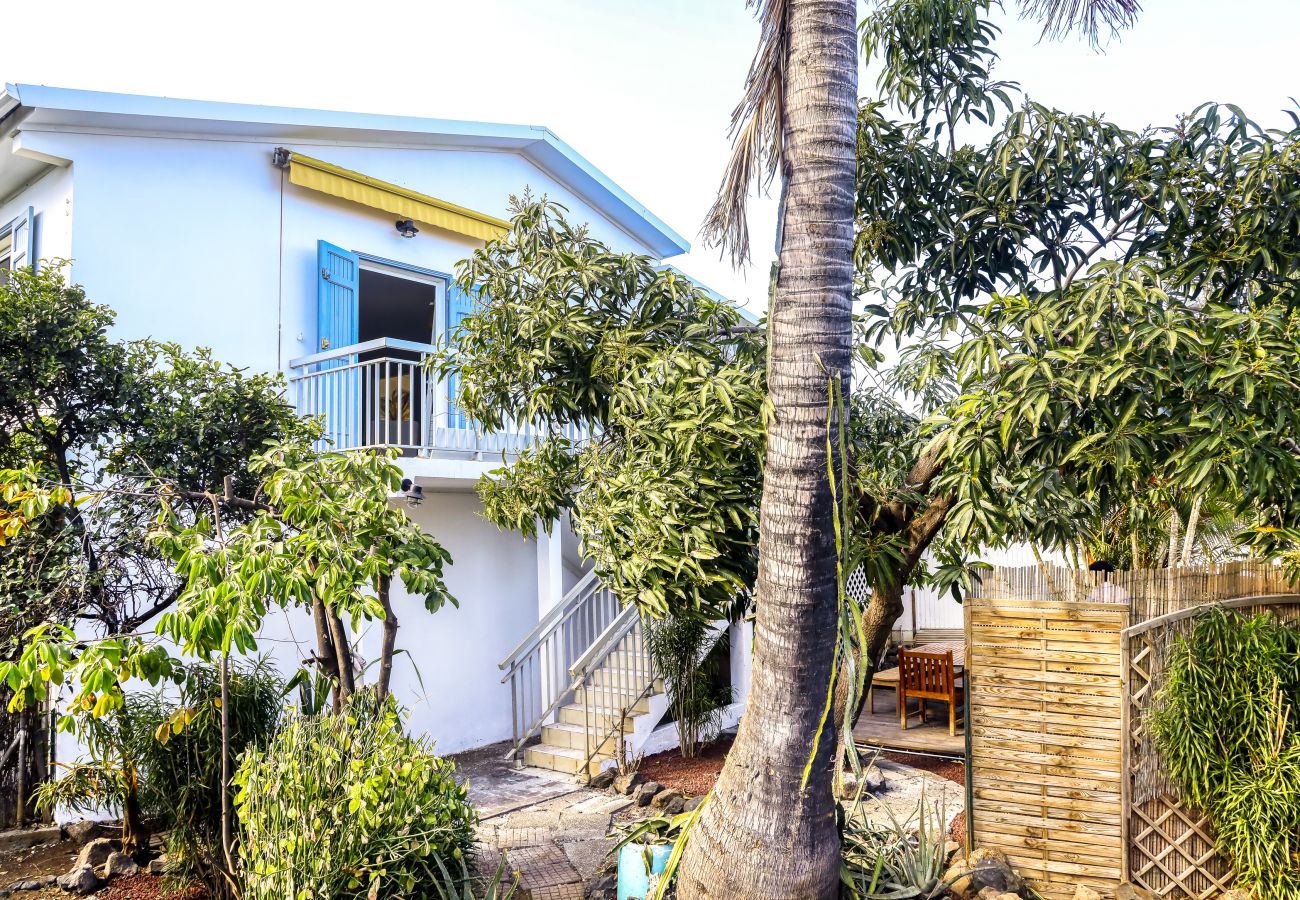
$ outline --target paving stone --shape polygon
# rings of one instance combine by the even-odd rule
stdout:
[[[517,848],[534,847],[549,843],[555,833],[548,827],[531,827],[523,828],[504,826],[497,830],[496,843],[498,847],[507,850]]]
[[[560,831],[566,832],[570,829],[587,830],[595,829],[604,832],[610,825],[611,817],[610,813],[569,811],[561,814],[559,820]]]
[[[580,884],[581,878],[562,850],[553,844],[544,846],[524,847],[508,851],[506,855],[511,869],[520,873],[520,886],[529,891],[559,885]]]
[[[526,891],[528,900],[584,900],[584,889],[582,884],[576,883],[544,887]]]
[[[602,839],[563,841],[559,845],[569,861],[585,881],[590,879],[604,867],[614,842]]]

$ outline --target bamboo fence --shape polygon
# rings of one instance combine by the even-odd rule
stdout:
[[[1162,683],[1168,652],[1204,609],[1215,602],[1249,612],[1268,610],[1283,619],[1300,621],[1300,589],[1275,567],[1253,562],[1214,567],[1098,573],[1045,565],[992,571],[966,604],[971,803],[969,826],[977,844],[1002,850],[1047,900],[1072,897],[1076,884],[1087,884],[1109,897],[1127,880],[1162,897],[1206,900],[1231,886],[1231,867],[1215,852],[1212,828],[1202,814],[1181,804],[1144,726]]]

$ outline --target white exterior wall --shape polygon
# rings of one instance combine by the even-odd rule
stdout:
[[[35,206],[37,257],[72,259],[71,279],[85,286],[90,299],[115,309],[117,337],[168,340],[189,348],[206,345],[222,361],[259,371],[285,371],[289,360],[317,352],[317,241],[322,240],[359,252],[449,274],[480,242],[424,225],[416,239],[401,239],[394,227],[395,216],[292,185],[270,161],[277,145],[505,219],[510,196],[530,188],[568,207],[570,216],[617,250],[653,254],[652,250],[527,159],[512,151],[385,147],[204,136],[151,135],[36,128],[23,131],[23,150],[71,163],[51,170],[0,206],[0,222]],[[500,461],[402,459],[400,465],[424,487],[426,499],[412,514],[454,557],[445,577],[460,606],[429,615],[420,601],[395,585],[399,656],[395,662],[394,693],[411,711],[411,730],[430,734],[445,753],[506,739],[511,733],[510,691],[496,665],[536,623],[540,611],[582,578],[581,556],[566,521],[555,533],[554,550],[542,560],[537,543],[498,530],[484,519],[471,482]],[[294,611],[270,617],[259,644],[288,676],[311,654],[315,638],[309,614]],[[376,622],[361,638],[363,658],[378,656],[380,629]],[[743,660],[733,660],[748,675],[748,645]]]
[[[38,259],[71,258],[72,187],[74,183],[68,168],[53,168],[0,204],[0,226],[25,213],[27,207],[33,207],[35,215],[35,251]]]

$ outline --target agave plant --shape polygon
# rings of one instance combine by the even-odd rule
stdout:
[[[888,824],[867,820],[860,791],[850,805],[842,808],[842,854],[841,879],[847,896],[860,900],[927,900],[943,896],[950,884],[942,878],[946,868],[946,838],[944,823],[947,819],[942,804],[929,805],[923,793],[916,813],[901,823],[891,808],[872,797],[887,813]]]

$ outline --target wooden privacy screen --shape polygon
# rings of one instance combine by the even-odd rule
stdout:
[[[970,774],[972,797],[969,823],[976,846],[1001,849],[1012,863],[1047,900],[1073,897],[1076,885],[1083,883],[1110,897],[1124,877],[1126,783],[1123,760],[1125,726],[1121,635],[1130,618],[1127,604],[976,597],[964,603],[969,654],[965,673],[970,699]]]

